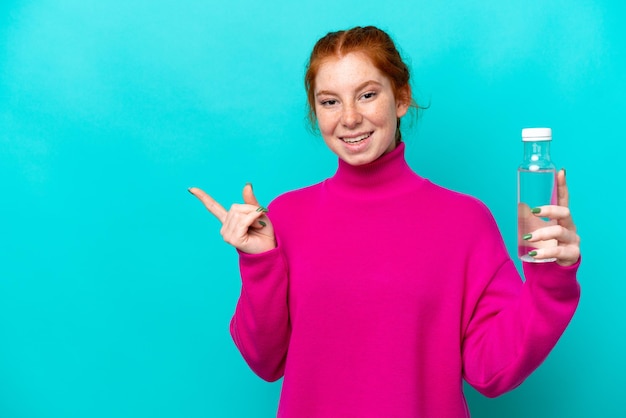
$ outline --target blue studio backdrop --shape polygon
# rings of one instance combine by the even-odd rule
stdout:
[[[618,0],[353,1],[184,1],[4,0],[0,5],[0,412],[1,418],[274,417],[281,384],[259,380],[245,365],[230,338],[228,326],[240,289],[236,252],[221,240],[218,222],[186,191],[191,185],[204,188],[226,205],[240,200],[241,187],[249,181],[264,204],[285,191],[317,182],[335,173],[336,160],[319,137],[307,129],[303,77],[305,62],[315,41],[329,31],[373,23],[391,34],[411,66],[417,101],[430,107],[403,124],[409,164],[420,174],[441,185],[478,197],[492,209],[510,251],[515,255],[516,169],[522,155],[521,128],[544,126],[553,128],[552,154],[557,166],[567,168],[572,212],[582,238],[581,303],[573,321],[547,360],[521,387],[497,399],[486,399],[467,386],[469,406],[475,417],[626,417],[625,276],[619,263],[625,258],[623,159],[626,149],[622,123],[626,93],[625,2]]]

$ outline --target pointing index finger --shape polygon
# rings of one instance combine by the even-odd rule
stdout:
[[[224,207],[220,205],[217,201],[201,189],[194,187],[192,187],[187,190],[201,201],[209,212],[211,212],[222,224],[226,218],[227,212]]]

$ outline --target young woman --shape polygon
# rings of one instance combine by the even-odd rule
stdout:
[[[374,27],[356,28],[331,33],[320,39],[312,51],[305,79],[312,120],[316,122],[326,145],[340,158],[336,175],[318,184],[284,194],[273,201],[268,210],[259,205],[249,184],[243,188],[243,204],[235,204],[227,211],[200,188],[189,189],[223,225],[221,231],[224,240],[239,249],[242,290],[231,324],[231,334],[248,365],[262,378],[272,382],[284,376],[278,417],[469,417],[462,387],[463,378],[486,396],[496,396],[516,387],[543,361],[569,323],[580,297],[576,276],[579,260],[579,238],[567,207],[568,197],[564,171],[558,172],[558,205],[541,207],[536,216],[554,218],[559,225],[534,230],[529,240],[557,239],[558,247],[537,250],[535,258],[557,257],[556,263],[524,263],[525,283],[521,279],[506,249],[490,210],[474,198],[439,187],[413,172],[406,162],[400,132],[400,120],[414,104],[409,83],[409,72],[388,34]]]

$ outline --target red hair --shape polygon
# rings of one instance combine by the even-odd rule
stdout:
[[[417,107],[417,104],[413,101],[409,84],[410,74],[408,67],[403,60],[390,36],[385,32],[373,26],[367,26],[338,31],[329,33],[317,41],[311,53],[307,67],[304,81],[307,94],[309,111],[308,116],[313,127],[316,123],[315,104],[315,79],[319,69],[324,62],[331,58],[340,58],[351,52],[358,52],[367,56],[371,63],[389,79],[396,101],[404,102],[410,106]],[[400,119],[398,118],[396,137],[400,141]]]

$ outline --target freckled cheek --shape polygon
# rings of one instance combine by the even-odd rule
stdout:
[[[378,126],[382,126],[387,118],[385,112],[383,112],[379,110],[378,110],[371,113],[370,114],[368,118],[374,125]]]
[[[320,117],[318,115],[318,127],[320,131],[323,135],[332,135],[337,125],[337,121],[333,118],[328,116],[329,115],[327,115]]]
[[[325,121],[318,119],[318,128],[320,132],[324,135],[326,135],[328,132],[328,125]]]

